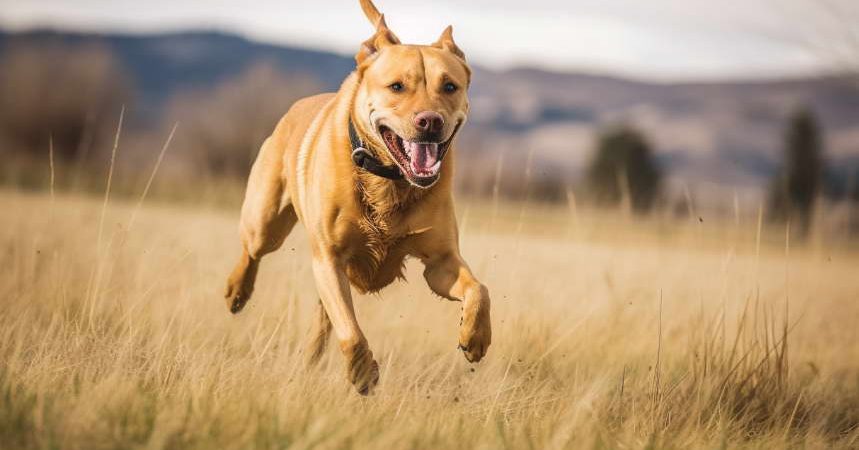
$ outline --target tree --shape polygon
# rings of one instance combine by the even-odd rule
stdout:
[[[662,175],[654,159],[650,145],[642,133],[627,125],[618,125],[605,130],[599,135],[594,158],[589,167],[587,174],[588,193],[597,204],[605,206],[617,206],[625,202],[637,213],[645,213],[651,209],[660,191]]]
[[[0,65],[0,155],[5,151],[11,156],[30,156],[43,160],[49,148],[49,139],[53,140],[54,153],[60,161],[67,162],[86,158],[89,149],[106,147],[115,132],[117,119],[122,105],[128,106],[133,96],[133,88],[119,63],[108,49],[94,44],[75,46],[58,44],[39,44],[17,47],[4,53]]]
[[[799,235],[805,235],[810,227],[814,204],[821,187],[823,163],[821,131],[813,112],[807,108],[801,106],[791,115],[785,134],[784,162],[771,187],[770,200],[770,217],[775,220],[796,222]]]
[[[263,141],[270,135],[278,121],[297,99],[321,91],[321,83],[308,75],[282,73],[271,63],[261,62],[252,66],[235,78],[227,80],[214,88],[180,94],[173,98],[168,106],[167,126],[180,122],[180,131],[177,135],[177,146],[185,154],[189,156],[201,175],[230,176],[244,180]]]

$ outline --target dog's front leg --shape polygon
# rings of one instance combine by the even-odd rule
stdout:
[[[357,322],[352,301],[349,282],[342,266],[333,255],[328,254],[314,255],[312,266],[319,295],[333,328],[347,363],[348,377],[360,394],[367,395],[378,382],[379,378],[379,368],[370,350],[366,339]]]
[[[459,344],[464,353],[467,360],[471,362],[477,362],[484,356],[491,342],[490,300],[487,288],[476,279],[457,251],[449,251],[442,255],[434,258],[429,258],[424,261],[426,265],[424,275],[431,289],[439,295],[449,299],[463,302],[459,338]]]

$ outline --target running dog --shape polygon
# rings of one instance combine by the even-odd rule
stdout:
[[[371,0],[360,0],[362,9],[376,30],[355,55],[356,67],[337,91],[300,99],[289,110],[263,144],[250,173],[240,221],[242,253],[228,280],[225,295],[228,308],[234,314],[242,310],[252,293],[261,257],[278,249],[298,220],[308,233],[312,257],[312,268],[320,301],[307,359],[313,363],[323,354],[332,328],[346,361],[348,377],[360,394],[368,394],[379,381],[379,369],[355,316],[350,286],[363,293],[376,292],[403,276],[404,258],[415,257],[425,265],[424,276],[431,290],[442,297],[463,303],[458,343],[468,361],[477,363],[486,353],[491,341],[490,300],[487,288],[477,280],[460,254],[452,191],[455,138],[466,121],[469,105],[467,94],[472,74],[462,51],[454,41],[451,27],[447,27],[436,42],[430,45],[402,45]]]

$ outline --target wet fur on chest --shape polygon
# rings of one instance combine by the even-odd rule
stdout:
[[[372,293],[380,290],[398,278],[403,279],[404,262],[409,253],[409,231],[405,223],[405,219],[413,208],[418,207],[423,193],[419,190],[364,173],[358,173],[356,177],[357,194],[362,207],[362,215],[359,219],[357,225],[363,240],[347,262],[346,273],[352,285],[362,293]]]

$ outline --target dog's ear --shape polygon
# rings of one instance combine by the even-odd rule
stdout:
[[[377,26],[381,15],[379,11],[373,3],[372,0],[360,0],[360,5],[365,15],[372,25]]]
[[[385,21],[384,16],[380,14],[376,26],[376,31],[373,36],[364,42],[355,57],[356,61],[359,66],[382,49],[388,46],[400,44],[400,40],[393,33],[388,27]]]
[[[452,33],[452,26],[448,25],[442,33],[440,38],[431,46],[447,50],[464,60],[466,60],[463,51],[455,44]]]

